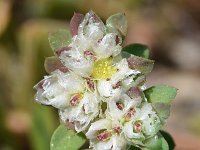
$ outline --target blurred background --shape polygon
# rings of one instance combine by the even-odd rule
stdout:
[[[45,107],[38,104],[34,101],[34,96],[35,92],[32,87],[46,74],[43,66],[45,57],[53,55],[48,42],[48,32],[54,31],[60,28],[68,28],[70,18],[72,17],[74,12],[78,12],[85,13],[92,9],[105,21],[108,16],[118,12],[123,12],[127,14],[129,29],[124,45],[132,43],[140,43],[147,44],[151,49],[151,58],[156,60],[154,71],[148,76],[148,86],[165,83],[174,86],[178,88],[178,95],[176,99],[173,103],[171,115],[165,129],[171,133],[175,140],[176,144],[176,150],[196,150],[200,149],[200,53],[200,1],[194,0],[96,0],[0,0],[0,150],[48,150],[51,135],[59,123],[57,111],[50,107]]]

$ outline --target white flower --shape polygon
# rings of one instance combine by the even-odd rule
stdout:
[[[126,122],[124,126],[124,130],[123,131],[125,136],[128,141],[135,142],[135,143],[137,142],[141,143],[146,138],[154,136],[159,130],[161,125],[160,119],[159,118],[153,109],[151,105],[152,104],[144,103],[141,108],[136,108],[135,114],[133,116],[130,121]]]
[[[121,48],[120,44],[116,43],[116,37],[118,37],[116,33],[109,33],[105,35],[101,41],[96,43],[94,48],[93,49],[98,59],[105,58],[107,58],[111,56],[115,56],[114,57],[118,55],[121,51],[122,47]]]
[[[60,56],[61,62],[63,62],[63,63],[66,67],[70,69],[74,72],[84,77],[89,77],[89,76],[91,73],[93,64],[93,60],[89,60],[85,58],[84,54],[83,53],[85,52],[80,52],[80,50],[76,48],[72,48],[68,50],[62,52]]]
[[[106,27],[102,21],[98,18],[94,12],[90,11],[91,12],[87,13],[78,28],[78,34],[73,37],[72,41],[68,47],[68,48],[62,50],[62,51],[59,55],[59,57],[65,66],[78,74],[85,77],[89,77],[91,75],[94,63],[99,60],[108,58],[111,56],[116,56],[120,53],[122,48],[121,45],[121,37],[118,36],[117,33],[106,33]]]
[[[52,74],[48,76],[44,76],[46,77],[36,85],[34,87],[37,91],[36,97],[35,100],[40,103],[46,105],[51,105],[57,108],[62,109],[66,108],[70,103],[70,95],[75,93],[79,93],[83,91],[84,91],[84,81],[82,78],[71,72],[64,73],[58,70],[52,72]]]
[[[60,113],[60,117],[63,122],[67,122],[68,121],[74,123],[75,127],[75,130],[78,132],[85,130],[86,128],[93,119],[98,115],[99,111],[99,102],[97,98],[98,97],[97,94],[93,93],[86,92],[83,96],[82,100],[81,98],[79,104],[72,106],[70,106],[64,110],[60,110],[59,115]]]
[[[134,99],[132,99],[126,94],[121,91],[119,94],[119,97],[114,97],[108,100],[107,103],[107,107],[108,107],[105,113],[105,119],[101,119],[91,124],[90,128],[86,134],[87,137],[90,141],[90,146],[94,148],[96,150],[125,150],[128,143],[124,136],[123,130],[125,122],[130,120],[133,116],[135,113],[135,108],[140,104],[142,99],[141,97],[137,97]]]
[[[113,124],[112,120],[106,119],[101,119],[97,121],[93,123],[92,123],[87,133],[86,134],[87,137],[90,141],[90,146],[95,150],[125,150],[126,148],[126,141],[122,135],[121,137],[121,126],[116,125],[118,124]]]
[[[98,80],[97,87],[98,90],[101,96],[106,97],[113,97],[117,94],[119,94],[120,90],[123,90],[119,88],[121,87],[121,81],[125,79],[130,75],[135,75],[139,73],[138,71],[133,70],[128,67],[128,63],[127,63],[126,59],[122,59],[120,62],[116,63],[114,67],[116,70],[115,74],[114,72],[113,74],[109,80],[103,79],[105,80]]]
[[[86,137],[90,140],[90,147],[96,150],[126,150],[128,145],[143,145],[144,140],[154,136],[159,130],[161,126],[160,119],[152,107],[145,98],[143,91],[145,88],[145,74],[151,70],[152,66],[146,68],[142,66],[150,62],[145,59],[142,62],[140,57],[131,55],[131,59],[123,58],[121,53],[122,47],[122,39],[121,35],[125,35],[126,27],[126,23],[124,15],[119,14],[108,19],[106,26],[98,17],[91,11],[84,16],[77,13],[69,24],[73,26],[71,30],[73,36],[70,44],[55,51],[57,56],[49,60],[46,66],[50,73],[50,75],[46,77],[34,87],[37,91],[36,97],[36,101],[45,105],[51,105],[58,108],[60,119],[67,124],[72,124],[76,131],[86,133]]]
[[[109,99],[108,104],[107,102],[108,108],[106,112],[107,116],[107,118],[111,118],[113,120],[117,120],[122,122],[120,123],[122,123],[128,119],[130,119],[134,114],[136,105],[137,106],[141,104],[142,98],[140,97],[138,97],[134,99],[130,98],[127,94],[123,93],[120,93],[120,96],[118,98],[114,97],[113,99]]]
[[[37,101],[42,104],[47,105],[51,105],[59,109],[60,116],[63,121],[65,122],[70,121],[68,122],[73,122],[75,125],[75,130],[78,132],[85,130],[89,123],[98,115],[99,111],[99,103],[98,96],[96,92],[96,87],[94,82],[89,78],[84,79],[81,77],[72,72],[70,72],[64,73],[58,70],[55,70],[50,76],[46,76],[45,79],[38,83],[34,88],[37,89],[36,100]]]
[[[113,97],[121,91],[121,81],[131,75],[135,75],[141,72],[136,71],[129,68],[128,63],[126,59],[119,59],[117,62],[113,59],[120,53],[122,48],[121,45],[122,41],[121,38],[117,32],[106,33],[106,27],[100,19],[96,15],[94,12],[90,11],[90,12],[86,14],[83,20],[80,24],[78,28],[78,33],[72,39],[71,43],[67,49],[63,49],[60,54],[59,57],[65,66],[70,69],[77,74],[84,77],[88,77],[92,78],[97,81],[97,87],[98,91],[102,97],[106,98]]]

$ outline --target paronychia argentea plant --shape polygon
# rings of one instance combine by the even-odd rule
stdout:
[[[45,68],[49,75],[44,77],[45,78],[33,87],[38,91],[35,97],[36,102],[46,105],[50,105],[58,109],[61,124],[52,136],[50,147],[51,150],[79,150],[89,140],[89,148],[96,150],[132,150],[136,149],[149,150],[164,150],[173,149],[175,145],[169,145],[166,138],[163,136],[168,134],[160,130],[169,116],[171,101],[175,98],[177,89],[164,85],[158,85],[147,88],[145,84],[146,75],[152,71],[154,61],[149,59],[149,50],[145,45],[139,44],[132,44],[122,48],[123,40],[127,31],[127,21],[125,15],[121,13],[116,14],[108,18],[105,25],[94,12],[90,11],[85,16],[79,13],[75,13],[70,22],[70,32],[64,29],[49,34],[49,39],[50,45],[56,55],[45,59]]]

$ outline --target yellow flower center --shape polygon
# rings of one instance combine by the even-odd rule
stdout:
[[[92,77],[95,79],[107,79],[111,78],[114,73],[116,73],[117,69],[113,66],[112,62],[112,58],[106,58],[108,59],[103,59],[99,60],[96,62],[94,64],[92,72]]]

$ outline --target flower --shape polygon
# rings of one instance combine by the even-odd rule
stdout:
[[[142,104],[141,108],[135,108],[135,113],[130,120],[124,124],[124,134],[127,140],[136,144],[141,144],[142,146],[142,141],[143,141],[147,138],[152,137],[158,132],[161,126],[161,123],[159,118],[156,113],[153,109],[151,105],[149,103],[146,103]]]
[[[37,91],[36,97],[36,101],[45,105],[51,105],[59,109],[60,119],[65,122],[70,122],[74,123],[76,132],[79,132],[85,130],[89,124],[99,113],[99,109],[100,101],[118,95],[122,92],[121,83],[122,80],[131,74],[136,74],[140,72],[133,70],[128,67],[128,63],[126,59],[122,59],[120,55],[121,49],[122,39],[117,32],[107,32],[104,23],[98,18],[94,12],[90,11],[82,20],[80,15],[78,16],[81,21],[74,33],[75,33],[70,44],[66,47],[56,50],[56,54],[60,60],[55,59],[48,63],[52,65],[52,61],[55,66],[55,70],[51,65],[49,69],[47,64],[47,70],[53,70],[53,71],[34,87]],[[71,24],[75,24],[72,21]]]
[[[97,94],[89,92],[86,92],[83,96],[83,97],[78,105],[75,105],[64,110],[60,110],[59,113],[60,117],[64,122],[68,121],[74,123],[75,127],[75,130],[78,132],[85,130],[85,129],[94,118],[98,115],[99,111],[99,103]]]
[[[127,28],[127,23],[124,14],[118,14],[111,17],[104,24],[94,12],[91,11],[85,15],[75,13],[70,23],[72,38],[70,42],[66,42],[61,30],[58,34],[62,40],[54,41],[55,37],[49,41],[53,46],[56,56],[47,58],[45,62],[45,68],[49,75],[44,77],[45,78],[33,87],[37,90],[35,101],[45,105],[50,105],[58,109],[60,119],[64,124],[68,124],[77,132],[83,132],[90,141],[90,147],[96,150],[126,150],[131,144],[138,147],[145,146],[145,141],[156,135],[162,126],[161,119],[154,106],[149,102],[145,96],[145,75],[152,71],[154,61],[125,53],[122,53],[122,44]],[[159,106],[166,105],[161,103],[155,103]],[[167,115],[162,118],[167,118]]]
[[[126,59],[122,59],[119,55],[121,51],[122,38],[118,34],[116,31],[111,33],[106,31],[106,27],[103,23],[94,12],[90,11],[91,12],[87,13],[83,20],[78,27],[77,31],[77,35],[74,35],[71,42],[68,47],[61,49],[59,53],[59,57],[61,61],[69,69],[83,77],[92,78],[97,81],[97,87],[99,92],[101,96],[108,97],[112,96],[119,90],[117,84],[119,85],[119,82],[127,76],[131,74],[138,74],[138,71],[132,70],[128,67],[128,63]],[[116,61],[117,57],[119,59]]]
[[[51,105],[59,109],[60,118],[61,118],[63,122],[67,122],[68,121],[74,123],[76,131],[79,132],[85,129],[92,119],[93,120],[98,114],[99,108],[99,103],[97,94],[95,92],[91,92],[90,89],[95,90],[95,84],[94,86],[93,84],[91,88],[91,82],[88,86],[89,79],[85,79],[71,72],[64,73],[58,70],[56,70],[49,76],[47,76],[35,86],[33,88],[37,89],[36,100],[38,102],[45,105]]]
[[[86,134],[87,137],[90,141],[90,146],[94,148],[96,150],[125,150],[126,148],[126,141],[124,137],[122,136],[121,135],[121,127],[116,124],[114,124],[112,120],[108,119],[101,119],[97,121],[93,123],[92,123],[87,133]]]
[[[106,33],[106,28],[104,24],[98,17],[94,12],[90,11],[90,12],[86,14],[83,20],[79,25],[77,29],[77,35],[73,36],[72,41],[67,48],[62,49],[62,50],[59,54],[59,56],[61,60],[65,65],[65,66],[69,68],[78,74],[80,74],[87,77],[91,75],[94,62],[99,60],[108,58],[111,56],[115,57],[119,54],[122,48],[121,45],[121,40],[119,36],[115,33]],[[118,39],[116,42],[116,38]]]
[[[70,101],[71,95],[83,92],[85,87],[84,86],[84,80],[79,76],[78,76],[72,72],[70,72],[64,73],[58,70],[52,72],[52,74],[48,76],[44,76],[46,77],[36,85],[34,87],[37,91],[37,93],[35,99],[38,102],[45,105],[51,105],[59,109],[64,109],[68,106],[70,105]]]

